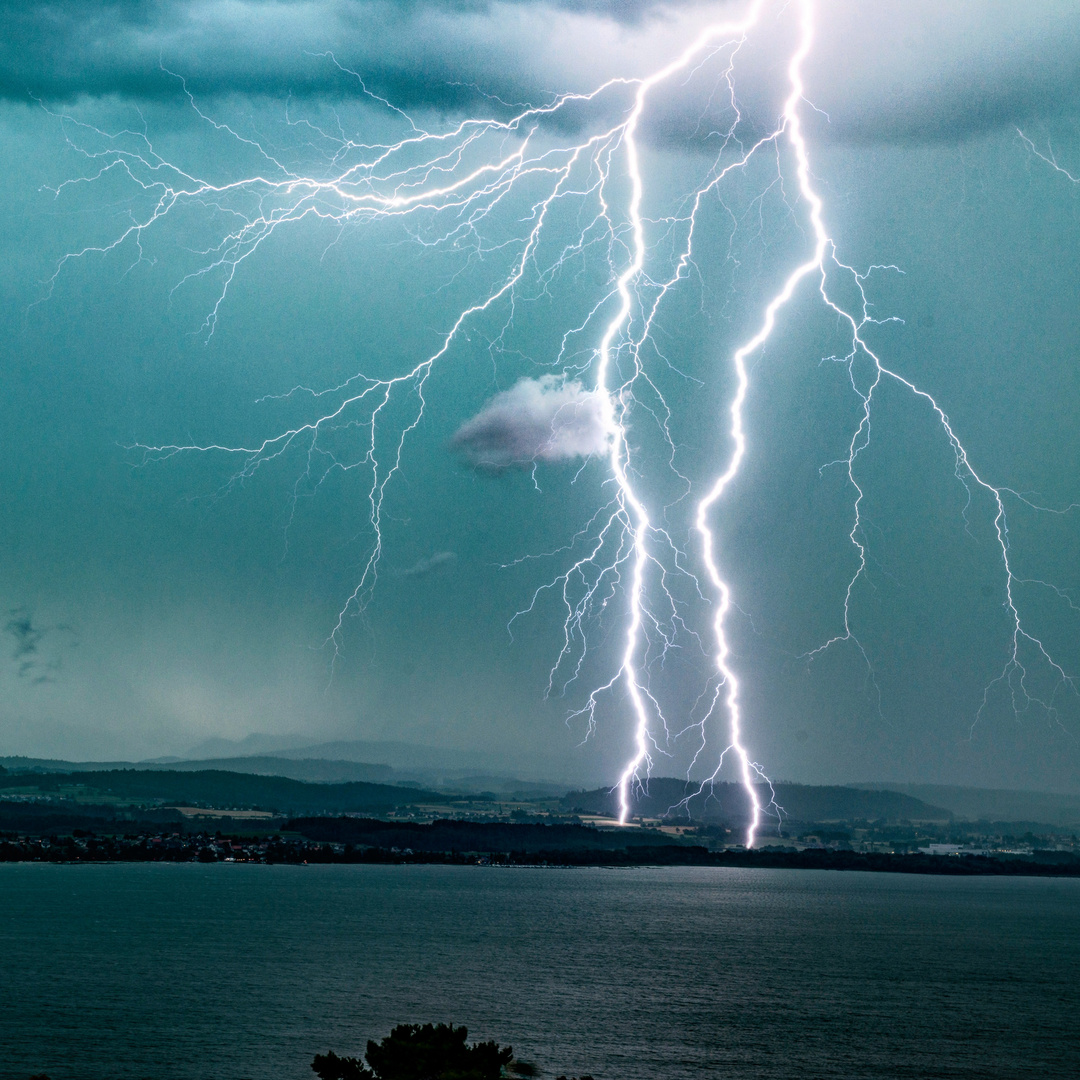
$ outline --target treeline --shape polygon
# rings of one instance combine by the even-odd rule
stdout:
[[[177,810],[168,808],[138,808],[131,810],[121,810],[109,805],[80,804],[64,800],[50,802],[0,802],[0,834],[43,836],[83,833],[105,834],[114,833],[150,834],[168,827],[170,831],[184,829],[184,818]],[[230,819],[220,827],[228,829],[235,825]]]
[[[309,783],[282,777],[235,773],[221,770],[187,771],[120,769],[66,773],[7,774],[0,776],[0,790],[17,790],[21,793],[46,795],[79,792],[91,797],[104,796],[133,803],[208,806],[223,809],[252,809],[284,814],[386,812],[400,806],[422,804],[449,805],[456,801],[454,796],[416,788],[356,781],[336,784]]]
[[[787,851],[733,849],[711,852],[702,847],[676,844],[636,845],[614,849],[566,847],[531,850],[422,850],[392,846],[359,846],[284,836],[259,839],[206,834],[160,834],[139,836],[79,836],[0,839],[0,862],[211,862],[227,861],[272,864],[357,864],[380,865],[411,864],[596,867],[675,866],[873,871],[955,876],[1011,876],[1080,877],[1080,858],[1070,853],[1048,852],[1025,858],[996,858],[981,856],[898,855],[824,850]]]
[[[658,831],[633,828],[620,830],[596,828],[579,824],[521,823],[440,819],[428,823],[355,818],[306,817],[290,819],[283,827],[285,831],[298,833],[312,840],[357,846],[406,848],[420,852],[474,851],[487,853],[508,852],[618,851],[627,848],[681,846],[681,840]]]

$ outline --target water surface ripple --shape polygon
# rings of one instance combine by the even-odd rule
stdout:
[[[1080,880],[921,877],[905,875],[717,868],[609,870],[426,866],[80,865],[0,864],[0,1078],[22,1080],[42,1070],[55,1080],[312,1080],[308,1064],[316,1051],[355,1052],[399,1021],[447,1020],[467,1024],[473,1036],[508,1042],[547,1074],[589,1072],[598,1080],[1025,1077],[1060,1078],[1080,1076]]]

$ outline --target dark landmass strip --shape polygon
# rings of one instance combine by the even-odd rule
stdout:
[[[96,834],[155,833],[165,829],[172,831],[183,829],[183,818],[176,809],[138,807],[126,812],[117,810],[115,806],[71,803],[65,800],[43,802],[0,802],[0,834],[40,837],[54,835],[69,835],[75,832]]]
[[[1025,857],[994,857],[983,855],[894,854],[820,849],[797,851],[728,849],[716,851],[645,832],[631,838],[624,832],[610,833],[581,826],[554,826],[446,821],[392,828],[396,823],[359,819],[311,819],[286,821],[282,834],[266,837],[164,831],[100,836],[79,828],[70,835],[0,837],[0,862],[245,862],[271,864],[414,864],[593,867],[678,866],[848,870],[963,876],[1080,877],[1080,856],[1072,852],[1036,851]],[[335,830],[358,841],[323,840]]]
[[[631,829],[601,829],[573,823],[520,823],[439,819],[428,823],[344,817],[306,817],[289,820],[284,827],[286,831],[299,833],[310,840],[363,847],[410,849],[415,852],[438,852],[471,851],[489,853],[574,851],[585,850],[592,853],[642,847],[682,846],[682,840],[653,830]]]
[[[490,803],[495,816],[504,817],[513,807],[497,808],[494,803],[519,803],[521,811],[564,817],[578,815],[617,816],[617,794],[609,787],[563,793],[546,784],[528,784],[494,776],[407,778],[385,765],[352,761],[263,755],[206,761],[79,763],[27,758],[0,758],[0,797],[69,797],[81,802],[126,800],[146,804],[185,804],[286,813],[385,813],[397,806],[456,806],[456,816],[463,816],[462,800]],[[1080,796],[925,785],[810,785],[779,782],[772,787],[758,785],[758,796],[764,807],[774,796],[786,834],[806,824],[902,822],[944,828],[951,824],[1002,823],[1047,826],[1060,833],[1080,832]],[[631,795],[631,814],[636,818],[741,828],[748,820],[749,804],[742,785],[725,782],[710,784],[703,790],[681,778],[655,777]],[[766,824],[775,825],[778,817],[769,812]]]
[[[124,769],[62,773],[12,773],[0,775],[0,794],[6,791],[61,795],[80,790],[88,794],[130,801],[240,809],[254,809],[291,814],[387,811],[399,806],[421,804],[448,805],[456,801],[453,795],[410,787],[361,782],[331,784],[306,782],[280,777],[212,770],[186,772],[152,769]]]
[[[762,806],[767,806],[773,798],[782,809],[785,821],[820,822],[860,819],[931,821],[949,821],[953,816],[950,811],[901,792],[872,790],[840,786],[820,786],[779,783],[772,785],[757,785],[757,793]],[[749,812],[749,803],[744,787],[735,783],[714,783],[701,790],[701,785],[680,779],[658,777],[650,780],[644,789],[635,790],[631,796],[631,813],[635,816],[727,823],[746,820]],[[618,814],[618,794],[609,787],[571,792],[560,801],[565,809],[583,813],[614,815]]]

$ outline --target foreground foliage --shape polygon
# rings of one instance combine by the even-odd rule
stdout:
[[[500,1047],[495,1041],[467,1044],[467,1028],[445,1024],[397,1025],[380,1043],[369,1039],[364,1061],[351,1057],[340,1057],[332,1052],[316,1056],[311,1067],[321,1080],[499,1080],[514,1057],[511,1047]]]
[[[508,1076],[525,1078],[537,1075],[535,1068],[527,1063],[513,1060],[512,1047],[500,1047],[495,1041],[467,1044],[467,1028],[444,1024],[402,1024],[395,1027],[387,1037],[378,1042],[369,1039],[364,1058],[341,1057],[332,1052],[316,1055],[311,1067],[321,1080],[496,1080]],[[577,1080],[560,1075],[556,1080]],[[591,1076],[583,1075],[579,1080],[592,1080]]]

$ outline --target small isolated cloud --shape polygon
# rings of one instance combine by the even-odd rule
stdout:
[[[54,674],[60,669],[61,663],[57,650],[64,644],[75,644],[71,628],[65,625],[41,626],[26,608],[19,608],[8,611],[9,619],[2,629],[15,640],[10,658],[15,662],[17,675],[36,684],[40,684],[54,681]],[[41,647],[46,636],[59,633],[65,640],[58,643],[52,655],[43,655]]]
[[[558,462],[605,453],[609,444],[610,432],[605,425],[602,392],[584,389],[580,382],[553,375],[547,375],[538,379],[523,378],[509,390],[499,393],[489,400],[477,415],[462,425],[453,437],[452,445],[462,450],[474,466],[496,470],[517,466],[526,466],[539,461]]]
[[[5,626],[5,632],[12,636],[16,642],[11,656],[19,666],[19,675],[26,675],[34,665],[37,652],[44,632],[34,625],[32,616],[23,609],[17,609],[8,613],[12,616]]]
[[[456,552],[446,551],[435,553],[429,557],[422,558],[409,568],[398,571],[397,577],[410,578],[426,576],[440,567],[455,562],[457,557]]]

